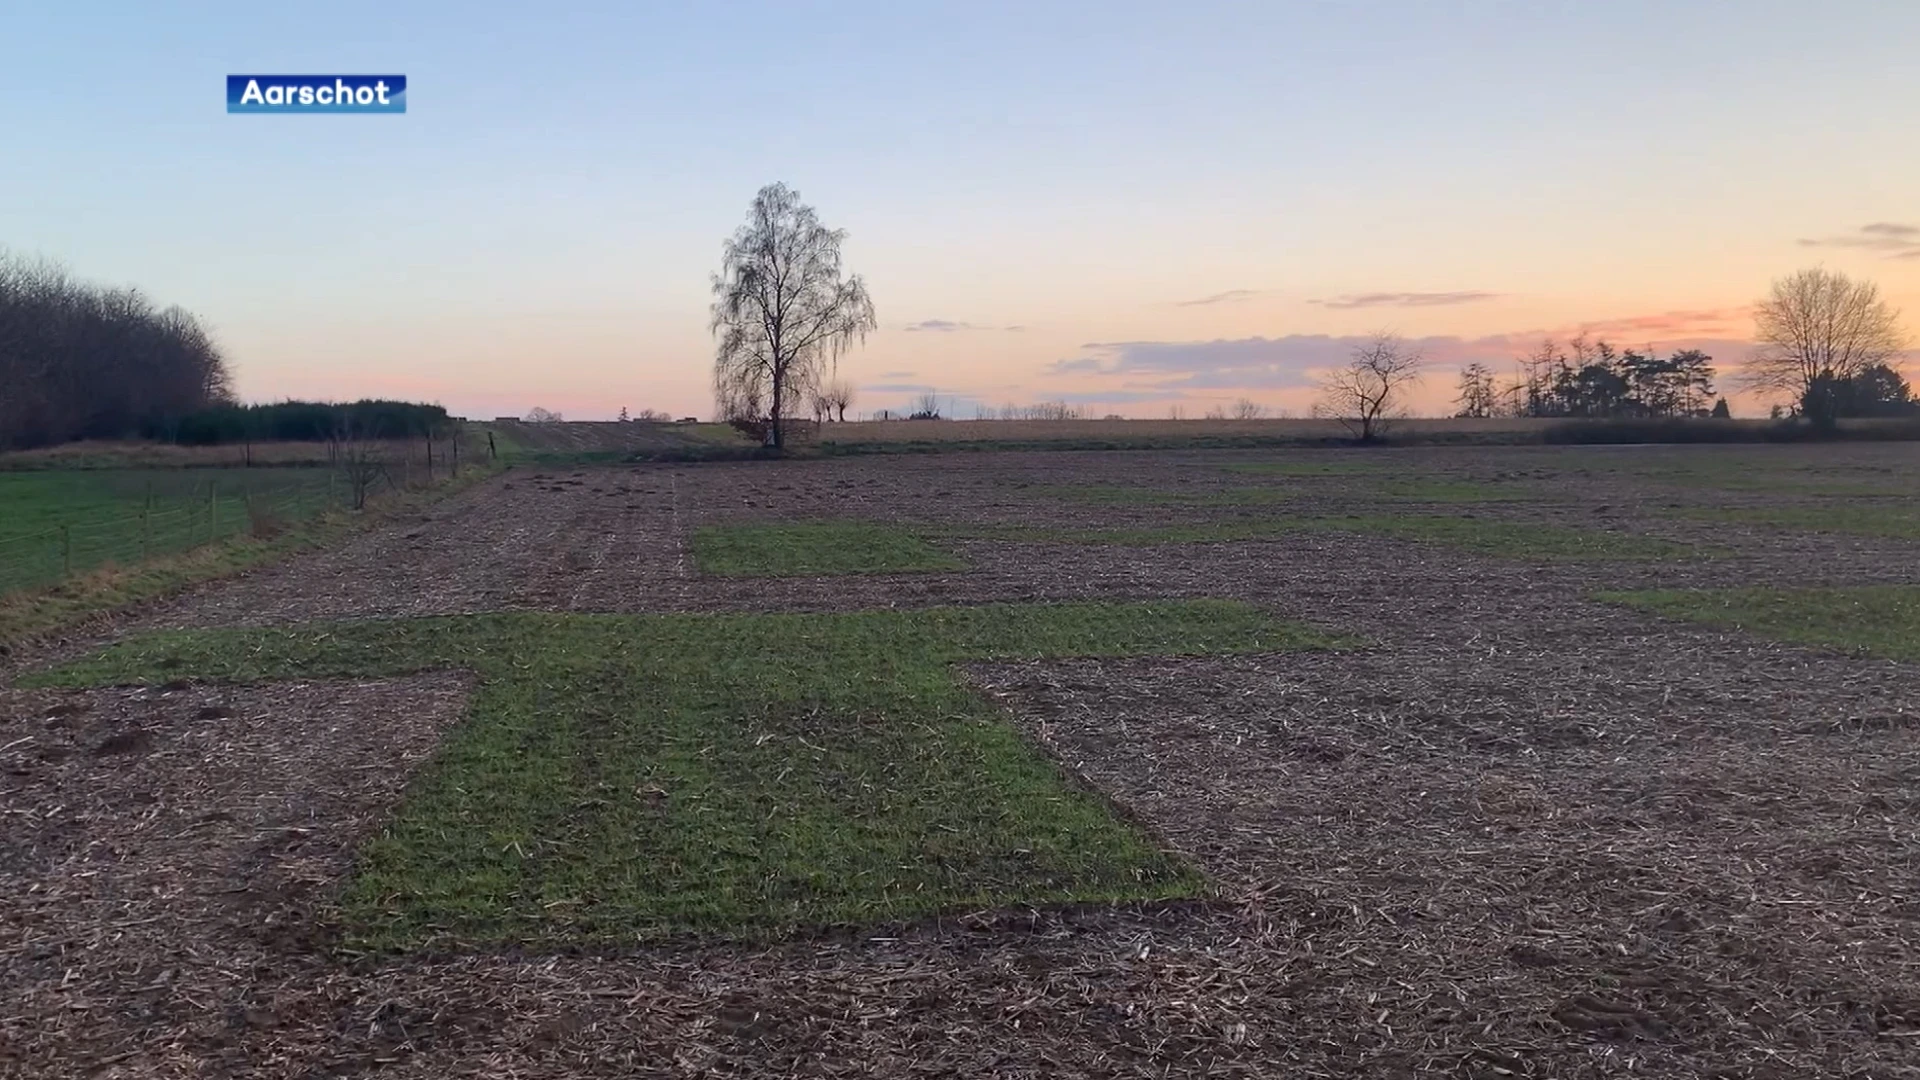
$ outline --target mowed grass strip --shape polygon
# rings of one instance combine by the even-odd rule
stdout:
[[[1673,511],[1675,515],[1699,520],[1758,525],[1792,531],[1827,532],[1904,539],[1920,538],[1920,505],[1912,501],[1902,501],[1889,505],[1842,505],[1813,507],[1779,506],[1750,508],[1708,507],[1683,508]]]
[[[1454,503],[1517,501],[1542,497],[1541,493],[1514,482],[1501,482],[1423,475],[1390,462],[1257,462],[1228,464],[1222,467],[1226,471],[1306,480],[1335,479],[1349,482],[1340,489],[1397,500]]]
[[[1785,589],[1756,587],[1721,590],[1664,590],[1604,592],[1595,595],[1598,600],[1626,605],[1671,618],[1736,629],[1783,641],[1861,651],[1897,660],[1920,661],[1920,585]]]
[[[1258,521],[1201,522],[1163,527],[1069,528],[1047,526],[997,525],[924,527],[927,534],[962,539],[984,539],[1020,542],[1129,546],[1233,542],[1267,539],[1309,532],[1344,532],[1385,535],[1501,557],[1549,561],[1674,559],[1709,555],[1713,552],[1678,542],[1635,534],[1606,532],[1539,523],[1460,516],[1414,515],[1356,515],[1348,516],[1308,516]]]
[[[968,565],[956,555],[936,547],[912,529],[878,522],[812,522],[808,523],[759,523],[705,526],[693,533],[692,549],[697,567],[708,574],[735,577],[776,577],[963,570]]]
[[[1181,490],[1120,485],[1044,485],[1025,488],[1025,495],[1103,505],[1173,505],[1206,506],[1255,505],[1283,502],[1295,497],[1297,492],[1283,488],[1244,487],[1217,489]]]
[[[1393,475],[1400,471],[1400,465],[1385,461],[1265,461],[1231,463],[1220,466],[1226,471],[1239,473],[1288,477],[1336,477],[1377,476]]]
[[[815,927],[858,925],[1017,905],[1161,900],[1205,894],[1204,879],[1066,775],[953,669],[969,660],[1258,652],[1339,646],[1343,640],[1233,602],[1185,601],[1167,603],[1010,605],[872,613],[624,616],[503,614],[293,628],[175,632],[138,637],[29,682],[81,687],[189,678],[237,682],[392,675],[431,669],[470,668],[479,678],[468,716],[410,786],[390,825],[363,847],[337,916],[348,953],[489,946],[561,947],[709,937],[757,939]]]
[[[1511,482],[1493,482],[1467,479],[1409,478],[1382,482],[1372,488],[1382,496],[1397,500],[1442,503],[1463,503],[1521,501],[1540,498],[1540,493]]]
[[[1371,515],[1318,519],[1314,527],[1366,533],[1376,533],[1505,558],[1546,561],[1674,559],[1710,554],[1694,546],[1649,536],[1480,517],[1424,515]]]

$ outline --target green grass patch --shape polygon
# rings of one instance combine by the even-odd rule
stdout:
[[[1345,462],[1267,462],[1229,464],[1222,467],[1228,471],[1300,479],[1326,478],[1357,482],[1361,493],[1399,500],[1456,503],[1522,500],[1537,497],[1537,493],[1515,484],[1409,474],[1403,466],[1394,462],[1377,460]]]
[[[1668,483],[1692,488],[1707,487],[1723,490],[1827,498],[1913,497],[1920,494],[1914,487],[1902,485],[1890,479],[1880,483],[1864,483],[1854,479],[1826,479],[1808,474],[1772,475],[1747,473],[1677,474],[1658,479]]]
[[[1604,592],[1595,597],[1603,601],[1623,604],[1671,618],[1737,629],[1790,642],[1860,651],[1897,660],[1920,661],[1920,585],[1785,589],[1756,587],[1724,590],[1664,590]]]
[[[1355,515],[1283,518],[1261,521],[1206,522],[1162,527],[1093,528],[1011,525],[932,526],[921,529],[927,534],[962,539],[985,539],[1021,542],[1132,546],[1231,542],[1264,539],[1315,531],[1378,533],[1502,557],[1551,561],[1672,559],[1712,554],[1693,546],[1641,535],[1602,532],[1554,525],[1481,518],[1417,515]]]
[[[1045,485],[1024,489],[1027,494],[1047,498],[1106,505],[1180,505],[1197,506],[1260,505],[1282,502],[1295,497],[1296,492],[1279,488],[1245,487],[1220,489],[1178,490],[1117,485]]]
[[[701,527],[692,537],[692,549],[697,566],[706,573],[724,576],[774,577],[957,570],[967,568],[964,560],[933,545],[912,529],[876,522],[816,522],[812,523],[760,523]]]
[[[1226,471],[1251,474],[1290,477],[1346,477],[1390,475],[1397,470],[1397,465],[1386,461],[1346,461],[1336,462],[1314,461],[1271,461],[1235,463],[1222,466]]]
[[[210,543],[153,555],[144,561],[135,557],[126,565],[110,561],[52,584],[0,593],[0,646],[5,646],[95,615],[174,593],[187,586],[223,577],[294,554],[335,543],[357,532],[386,523],[395,515],[409,513],[494,475],[496,470],[475,468],[431,488],[381,494],[362,512],[322,511],[294,521],[273,536],[256,536],[244,529]]]
[[[1412,515],[1369,515],[1317,520],[1314,527],[1348,531],[1378,533],[1501,557],[1537,561],[1626,560],[1672,559],[1708,554],[1694,546],[1636,534],[1605,532],[1547,524],[1472,517]]]
[[[858,925],[1015,905],[1159,900],[1204,894],[1203,878],[1066,776],[953,670],[970,660],[1259,652],[1337,646],[1342,640],[1229,601],[1015,605],[822,615],[782,614],[628,616],[500,614],[272,629],[171,632],[138,637],[24,683],[83,687],[189,678],[235,682],[394,675],[431,669],[468,668],[479,676],[467,717],[409,787],[390,825],[363,847],[337,913],[348,952],[492,946],[558,947],[695,937],[765,938],[812,927]]]
[[[1830,532],[1904,539],[1920,538],[1920,506],[1908,503],[1884,506],[1864,505],[1844,505],[1813,507],[1781,506],[1754,508],[1694,507],[1673,510],[1676,515],[1701,520],[1760,525],[1787,530]]]
[[[1009,524],[942,525],[918,527],[921,534],[940,538],[995,540],[1019,543],[1050,543],[1111,546],[1155,546],[1168,544],[1229,542],[1269,538],[1300,532],[1306,527],[1301,519],[1283,521],[1203,522],[1185,525],[1166,526],[1082,528]]]
[[[50,585],[70,576],[105,566],[126,566],[251,531],[256,515],[284,525],[317,516],[345,494],[333,490],[331,469],[286,467],[282,468],[120,469],[67,469],[0,472],[0,581],[0,593]]]
[[[1512,483],[1497,483],[1464,479],[1410,478],[1383,482],[1372,488],[1383,496],[1398,500],[1444,503],[1471,503],[1527,500],[1538,497],[1538,493]]]

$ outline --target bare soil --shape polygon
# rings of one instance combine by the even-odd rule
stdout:
[[[803,940],[772,948],[698,947],[568,956],[464,956],[344,963],[326,951],[326,901],[352,854],[461,707],[458,676],[362,683],[0,696],[0,1072],[8,1075],[537,1076],[1920,1076],[1920,668],[1673,624],[1588,600],[1594,587],[1911,582],[1913,543],[1688,520],[1673,509],[1821,499],[1655,481],[1639,463],[1715,455],[1753,472],[1817,464],[1862,475],[1911,476],[1912,448],[1879,446],[1383,451],[1386,467],[1525,486],[1529,501],[1392,507],[1629,530],[1725,548],[1723,558],[1677,562],[1529,564],[1374,536],[1314,532],[1254,542],[1127,548],[962,541],[970,572],[762,581],[702,578],[684,556],[687,532],[710,522],[835,517],[1080,526],[1173,524],[1279,513],[1380,512],[1386,504],[1351,477],[1314,478],[1282,506],[1096,506],[1036,495],[1040,485],[1132,483],[1199,489],[1296,482],[1225,472],[1220,465],[1276,455],[1035,454],[513,472],[399,526],[136,613],[113,631],[508,609],[587,611],[813,610],[1078,597],[1229,596],[1371,640],[1353,653],[984,665],[974,675],[1034,737],[1216,879],[1219,902],[1148,910],[1006,913]],[[15,661],[42,661],[94,644],[76,638]],[[1354,453],[1286,457],[1351,463]]]

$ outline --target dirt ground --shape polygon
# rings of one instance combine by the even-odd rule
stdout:
[[[1358,651],[1198,660],[1147,659],[982,665],[973,674],[1030,734],[1216,879],[1221,901],[1148,910],[994,913],[759,947],[678,947],[616,955],[452,956],[344,964],[311,931],[352,854],[462,707],[460,677],[262,687],[0,693],[0,1074],[28,1076],[1527,1076],[1920,1077],[1920,669],[1665,622],[1587,599],[1595,587],[1911,582],[1914,543],[1697,520],[1675,510],[1825,498],[1672,481],[1666,465],[1710,462],[1740,477],[1811,466],[1910,485],[1914,447],[1387,450],[1387,468],[1512,485],[1524,501],[1393,506],[1640,532],[1724,549],[1714,560],[1530,564],[1382,537],[1313,532],[1258,541],[1131,548],[959,541],[971,571],[826,579],[707,579],[689,564],[684,537],[706,522],[835,517],[1092,526],[1382,510],[1382,500],[1350,476],[1301,480],[1301,497],[1277,506],[1094,505],[1047,494],[1049,484],[1135,484],[1194,490],[1293,482],[1222,470],[1252,460],[1353,462],[1353,453],[1005,454],[512,472],[394,528],[180,597],[12,661],[37,664],[139,630],[514,609],[581,611],[827,610],[1058,598],[1230,597],[1371,641]]]

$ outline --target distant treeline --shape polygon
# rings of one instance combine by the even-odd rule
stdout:
[[[0,449],[38,446],[88,438],[130,437],[165,419],[201,411],[231,400],[229,374],[217,346],[193,315],[177,307],[159,309],[139,291],[77,281],[57,265],[20,258],[0,250]]]
[[[1462,371],[1459,388],[1460,417],[1603,418],[1664,418],[1726,414],[1724,403],[1715,400],[1713,358],[1697,349],[1682,350],[1663,357],[1651,351],[1619,350],[1604,340],[1592,342],[1577,337],[1563,347],[1549,339],[1521,362],[1521,374],[1505,387],[1497,386],[1492,371],[1477,362]]]
[[[363,400],[348,404],[295,401],[253,405],[224,405],[160,421],[141,432],[145,437],[187,445],[213,445],[277,441],[323,442],[339,439],[398,439],[442,435],[450,429],[451,419],[443,406],[387,400]]]
[[[1460,417],[1509,417],[1646,420],[1729,415],[1725,400],[1716,396],[1712,357],[1693,348],[1661,356],[1652,351],[1619,350],[1606,342],[1574,338],[1564,347],[1549,339],[1520,362],[1520,374],[1502,386],[1488,367],[1476,362],[1461,371],[1457,401]],[[1819,375],[1790,406],[1776,408],[1774,415],[1858,419],[1920,416],[1920,403],[1903,377],[1885,364],[1873,364],[1849,376]]]

